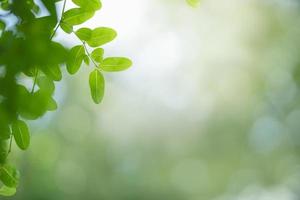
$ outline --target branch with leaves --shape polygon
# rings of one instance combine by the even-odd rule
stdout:
[[[41,11],[38,5],[32,0],[21,1],[15,0],[0,0],[0,7],[6,14],[0,16],[0,179],[3,185],[0,189],[0,195],[9,196],[14,195],[19,182],[19,171],[9,163],[9,156],[13,140],[21,150],[27,150],[30,144],[30,135],[26,120],[35,120],[41,117],[48,111],[53,111],[57,109],[57,104],[53,96],[55,89],[55,82],[61,81],[63,77],[61,68],[66,66],[67,72],[72,75],[78,72],[83,63],[93,66],[89,76],[89,84],[92,98],[95,103],[100,104],[104,96],[105,84],[104,73],[120,71],[128,69],[132,64],[130,59],[123,57],[104,57],[104,50],[102,46],[114,40],[117,35],[116,31],[107,27],[99,27],[94,29],[86,28],[81,28],[76,31],[76,26],[82,24],[93,17],[96,12],[101,9],[102,5],[100,0],[71,0],[77,7],[65,11],[67,0],[41,0],[41,2],[48,11],[49,15],[44,17],[37,17]],[[59,28],[69,34],[75,34],[80,44],[70,49],[65,48],[62,44],[53,41]],[[17,22],[11,27],[6,27],[7,22],[6,17],[13,15],[17,18]],[[62,7],[59,21],[55,3],[62,2]],[[22,84],[23,80],[28,78],[33,80],[32,88],[28,88],[26,84]]]

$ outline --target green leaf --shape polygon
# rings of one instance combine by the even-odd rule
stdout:
[[[86,40],[89,46],[93,47],[97,47],[105,44],[110,42],[115,39],[117,35],[116,31],[110,28],[102,27],[100,27],[93,30],[92,31],[90,39]]]
[[[5,164],[7,158],[9,145],[8,144],[8,140],[0,140],[0,165]]]
[[[104,50],[102,48],[98,48],[94,50],[91,54],[91,56],[93,60],[99,63],[102,62],[104,53]]]
[[[193,7],[197,7],[199,5],[200,1],[201,0],[186,0],[186,1],[189,5]]]
[[[104,59],[100,66],[101,69],[108,72],[122,71],[127,69],[132,66],[132,61],[130,59],[122,57],[110,57],[105,59]]]
[[[49,100],[49,102],[47,106],[47,110],[49,111],[53,111],[57,110],[58,107],[56,101],[51,97]]]
[[[96,68],[94,71],[90,73],[89,80],[90,89],[92,98],[95,103],[98,104],[101,102],[104,96],[105,85],[105,81],[103,76]]]
[[[64,13],[62,18],[64,23],[65,23],[71,26],[78,25],[83,23],[93,17],[95,12],[90,10],[88,10],[81,8],[74,8],[69,10]]]
[[[45,76],[40,76],[39,78],[38,76],[37,83],[38,87],[39,85],[40,90],[46,93],[51,95],[52,94],[53,94],[55,89],[55,85],[53,81],[47,77]]]
[[[85,55],[84,58],[84,62],[87,66],[88,65],[90,64],[90,60],[89,56]]]
[[[60,81],[62,79],[62,75],[59,65],[53,65],[51,66],[47,66],[43,68],[42,69],[44,73],[49,77],[47,78],[50,78],[55,81]]]
[[[3,183],[5,185],[8,187],[16,188],[18,184],[19,180],[19,175],[20,177],[18,170],[11,166],[6,164],[7,165],[1,166],[0,171],[0,179]]]
[[[67,61],[66,66],[67,64],[67,71],[71,74],[75,74],[79,69],[82,63],[85,56],[85,52],[84,47],[83,45],[79,45],[74,47],[70,50],[70,52]]]
[[[73,32],[73,26],[72,26],[68,24],[63,22],[63,20],[60,24],[61,29],[65,32],[69,34]]]
[[[12,125],[12,132],[14,136],[16,143],[20,149],[25,150],[29,147],[30,141],[30,136],[28,128],[25,122],[20,120],[16,120]]]
[[[2,140],[9,139],[11,134],[10,129],[8,125],[9,124],[0,124],[0,140]]]
[[[78,5],[79,6],[88,10],[97,10],[101,9],[102,6],[100,0],[72,0],[74,4]]]
[[[0,188],[0,196],[8,196],[6,197],[13,196],[16,192],[16,188],[14,187],[8,187],[4,185]]]
[[[78,30],[75,32],[75,33],[78,38],[84,41],[86,41],[90,39],[92,35],[92,30],[88,28],[82,28]]]
[[[0,21],[0,31],[2,31],[6,28],[6,24],[2,21]]]

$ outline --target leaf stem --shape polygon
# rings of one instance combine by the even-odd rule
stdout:
[[[88,50],[85,42],[81,40],[81,41],[83,44],[83,45],[88,57],[92,60],[93,63],[96,67],[97,68],[99,69],[99,66],[94,60],[91,56],[90,52]]]
[[[100,67],[99,66],[92,57],[86,45],[86,42],[81,39],[77,37],[82,43],[84,47],[84,49],[87,54],[87,55],[93,63],[97,69],[101,71]],[[71,32],[74,33],[76,35],[74,31]]]
[[[34,93],[35,87],[37,83],[38,73],[39,75],[39,71],[36,67],[35,72],[34,82],[32,87],[31,94],[33,94]]]
[[[7,155],[9,155],[11,151],[12,147],[12,141],[13,135],[11,134],[10,138],[9,149]]]
[[[52,40],[56,33],[62,21],[63,16],[66,6],[66,0],[64,0],[63,6],[60,19],[55,28],[53,32],[50,37],[50,40]]]

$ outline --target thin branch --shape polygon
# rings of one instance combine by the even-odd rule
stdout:
[[[31,94],[33,94],[34,93],[35,87],[37,83],[38,73],[39,75],[39,71],[36,67],[35,72],[34,82],[32,87]]]
[[[7,154],[7,155],[10,154],[12,147],[12,143],[13,135],[11,133],[10,138],[9,148]]]
[[[62,19],[66,6],[66,0],[64,0],[64,2],[61,14],[60,19],[55,28],[53,32],[50,37],[50,40],[52,40],[56,33],[62,21]]]

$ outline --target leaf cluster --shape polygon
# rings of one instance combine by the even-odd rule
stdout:
[[[38,17],[41,12],[40,7],[32,0],[21,1],[19,0],[0,0],[0,120],[0,179],[4,186],[0,190],[0,195],[9,196],[15,194],[19,179],[19,172],[8,161],[8,156],[11,151],[11,147],[13,140],[21,150],[25,150],[29,148],[30,142],[30,136],[29,129],[26,123],[27,120],[35,120],[43,116],[46,112],[56,110],[58,106],[53,96],[55,92],[55,83],[63,79],[62,67],[66,67],[68,73],[72,75],[76,73],[84,63],[92,68],[89,77],[89,84],[92,98],[95,103],[100,103],[104,97],[105,83],[104,72],[112,72],[121,71],[130,67],[132,63],[128,58],[122,57],[104,57],[104,51],[103,46],[116,38],[117,34],[115,30],[107,27],[99,27],[94,29],[86,28],[76,29],[76,26],[82,24],[93,17],[102,7],[100,0],[71,0],[77,6],[66,11],[66,0],[41,0],[41,2],[47,10],[48,15],[42,17]],[[66,48],[63,44],[53,41],[57,31],[60,28],[68,34],[75,34],[78,39],[79,44],[70,49]],[[61,11],[61,16],[56,10],[56,3],[62,3],[63,7]],[[17,19],[15,24],[8,26],[10,17]],[[25,84],[26,80],[32,80],[31,87]]]

